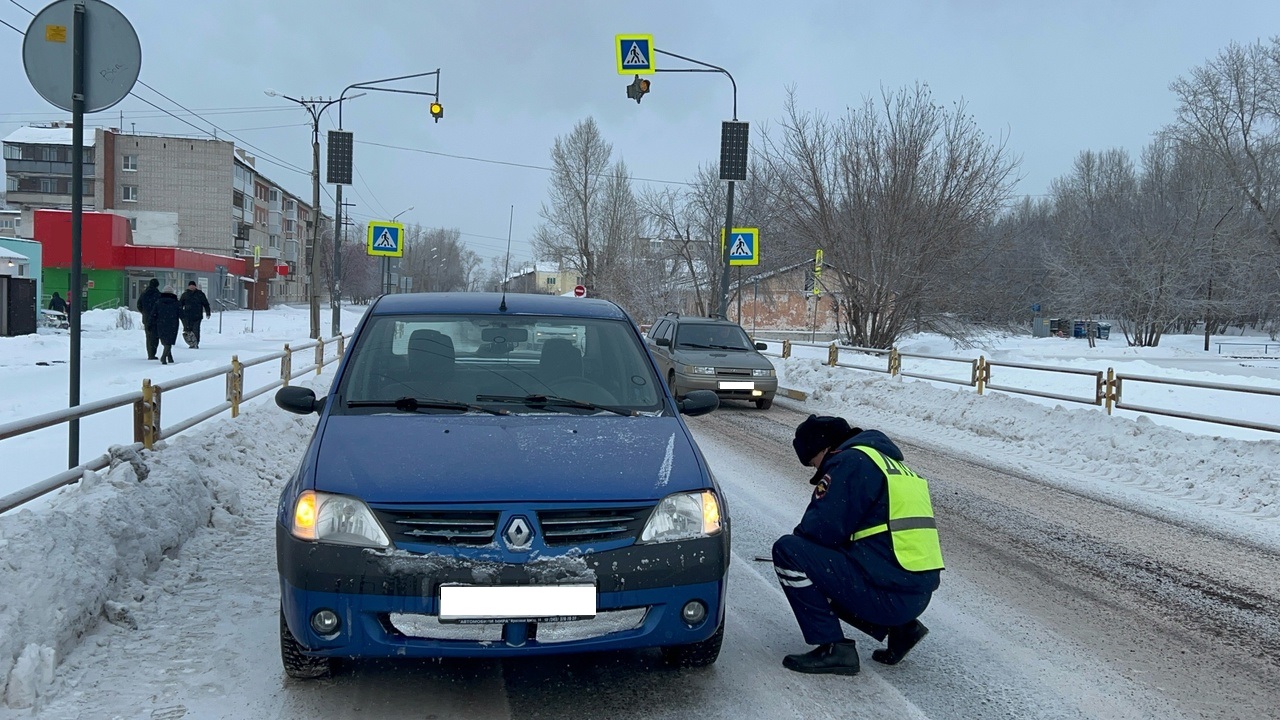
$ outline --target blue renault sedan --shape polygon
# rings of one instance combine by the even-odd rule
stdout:
[[[600,300],[532,295],[430,294],[383,296],[358,325],[327,398],[306,388],[285,387],[276,396],[277,405],[292,412],[320,414],[317,429],[296,473],[283,491],[278,511],[277,557],[281,591],[280,636],[285,673],[298,679],[325,676],[337,658],[499,657],[659,647],[670,664],[701,667],[715,662],[723,640],[730,523],[723,496],[681,416],[708,413],[719,405],[714,392],[691,392],[677,403],[665,385],[636,325],[619,306]]]

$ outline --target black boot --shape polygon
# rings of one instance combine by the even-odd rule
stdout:
[[[887,648],[873,651],[872,656],[873,660],[886,665],[897,665],[914,646],[928,634],[928,628],[916,619],[904,625],[889,629]]]
[[[788,655],[783,660],[784,667],[793,671],[806,673],[821,674],[855,675],[860,671],[860,662],[855,643],[851,639],[839,642],[820,645],[808,653]]]

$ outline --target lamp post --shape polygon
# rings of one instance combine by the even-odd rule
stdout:
[[[383,257],[383,294],[389,294],[391,285],[390,279],[391,273],[391,257]],[[393,223],[402,215],[414,209],[413,205],[393,215],[392,220]],[[406,239],[402,238],[402,244]]]
[[[317,221],[313,228],[313,240],[309,261],[311,308],[311,338],[319,338],[319,301],[316,292],[315,283],[319,275],[318,250],[319,240],[319,118],[327,108],[334,104],[338,105],[338,131],[342,130],[342,102],[367,94],[347,95],[351,90],[360,89],[431,97],[430,112],[437,123],[443,116],[443,107],[439,100],[439,88],[440,68],[432,71],[356,83],[347,86],[336,99],[302,99],[279,95],[303,106],[313,117],[313,198]],[[333,272],[330,281],[331,308],[332,312],[331,321],[333,336],[341,333],[340,312],[340,284],[341,256],[340,247],[343,230],[342,183],[336,183],[335,202],[334,246]],[[429,76],[436,76],[436,88],[432,92],[391,88],[376,87],[381,84]],[[275,90],[267,90],[266,94],[271,97],[277,97]]]
[[[332,99],[316,98],[296,98],[279,94],[273,90],[269,89],[264,91],[268,97],[280,97],[298,104],[308,111],[311,116],[313,133],[312,148],[313,161],[312,174],[313,199],[312,210],[314,217],[312,227],[312,241],[307,254],[308,278],[308,290],[310,309],[310,337],[317,340],[320,336],[319,301],[317,285],[319,274],[319,233],[321,213],[320,206],[319,124],[320,118],[324,111],[333,104],[342,102],[343,98]]]

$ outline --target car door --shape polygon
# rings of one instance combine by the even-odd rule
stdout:
[[[662,337],[670,337],[673,324],[670,320],[661,319],[651,328],[649,340],[650,348],[658,364],[660,371],[664,377],[671,368],[671,347],[659,345],[657,341]]]

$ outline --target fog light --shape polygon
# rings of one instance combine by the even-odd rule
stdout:
[[[752,390],[752,395],[757,397],[762,396],[764,395],[763,391],[759,390]]]
[[[323,636],[333,634],[338,628],[340,623],[338,615],[329,609],[322,609],[315,612],[312,616],[310,622],[312,629],[318,634]]]
[[[695,626],[703,622],[707,615],[707,608],[705,604],[698,600],[694,600],[687,603],[682,610],[682,618],[689,626]]]

